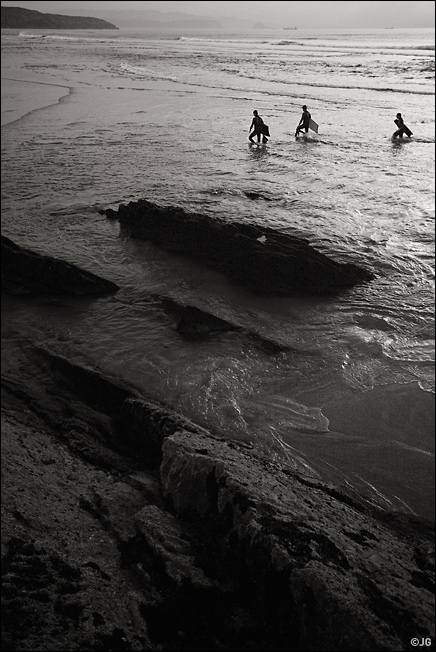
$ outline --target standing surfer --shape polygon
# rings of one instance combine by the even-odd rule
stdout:
[[[303,104],[302,110],[303,108],[303,112],[299,123],[296,130],[295,135],[296,136],[303,130],[307,133],[309,130],[309,125],[311,117],[311,113],[307,110],[307,106]]]
[[[260,143],[262,136],[264,132],[264,123],[262,118],[258,115],[258,111],[254,109],[253,114],[253,119],[249,129],[249,139],[253,144],[253,137],[257,135],[257,142]],[[263,142],[267,142],[267,138],[266,140],[265,136]]]

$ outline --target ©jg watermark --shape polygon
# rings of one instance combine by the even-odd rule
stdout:
[[[411,642],[412,647],[431,647],[432,645],[432,639],[430,638],[413,638],[412,637]]]

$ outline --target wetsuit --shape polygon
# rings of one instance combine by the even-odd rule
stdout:
[[[301,118],[300,123],[297,128],[297,133],[304,130],[307,134],[309,130],[309,124],[311,117],[310,111],[304,110]]]
[[[258,116],[254,116],[251,125],[250,130],[253,129],[249,136],[249,140],[253,143],[253,137],[257,135],[257,141],[260,143],[263,132],[263,120],[260,116],[256,115]]]
[[[398,137],[403,138],[403,134],[405,133],[405,126],[404,121],[402,117],[399,117],[394,121],[398,128],[398,130],[393,134],[394,138],[398,136]]]

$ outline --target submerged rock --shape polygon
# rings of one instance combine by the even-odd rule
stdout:
[[[83,295],[113,293],[119,289],[116,284],[65,261],[36,253],[19,246],[5,236],[1,236],[1,257],[2,291],[11,294],[20,295],[53,294]]]
[[[239,327],[227,321],[217,317],[197,307],[188,305],[180,304],[170,299],[162,297],[162,304],[165,312],[173,317],[176,322],[176,329],[180,334],[189,339],[206,339],[210,336],[216,333],[236,330],[240,330]]]
[[[298,293],[321,294],[331,294],[363,282],[371,280],[373,276],[370,272],[355,265],[339,263],[314,249],[308,241],[258,225],[230,222],[200,214],[187,212],[177,207],[163,207],[144,200],[119,206],[117,213],[108,208],[106,215],[111,218],[117,215],[121,226],[127,228],[133,237],[150,241],[170,251],[185,253],[206,264],[211,265],[254,292],[272,295],[290,295]]]
[[[248,337],[262,348],[266,352],[272,354],[280,353],[289,349],[289,347],[279,342],[243,328],[197,307],[177,302],[172,299],[162,296],[160,297],[165,313],[173,318],[176,323],[176,330],[184,337],[188,339],[201,340],[205,340],[220,333],[227,332],[236,331]]]

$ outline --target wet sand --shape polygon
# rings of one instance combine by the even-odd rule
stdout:
[[[17,71],[18,78],[12,78],[8,76],[12,73],[8,71],[1,81],[1,124],[2,126],[12,123],[30,113],[57,103],[63,97],[69,94],[69,88],[51,84],[20,79]]]

